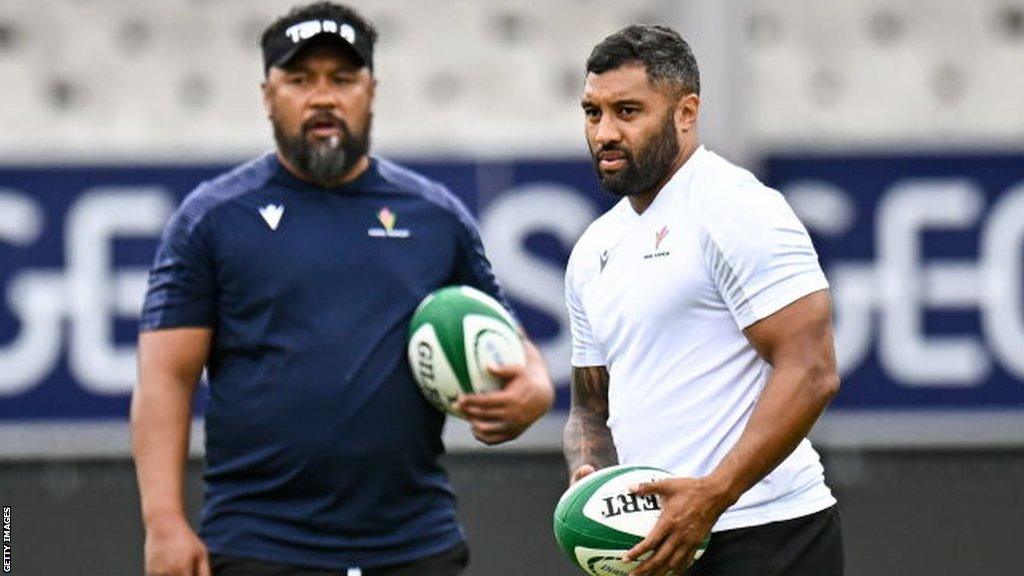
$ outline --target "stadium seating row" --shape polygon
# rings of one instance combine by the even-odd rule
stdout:
[[[125,155],[228,155],[262,149],[268,136],[256,90],[261,77],[256,45],[261,27],[292,5],[289,0],[263,0],[241,3],[222,0],[11,0],[0,3],[0,73],[6,87],[0,99],[0,156],[13,157],[51,152],[83,155],[100,149]],[[749,123],[746,133],[761,144],[780,146],[820,143],[879,145],[921,142],[1002,142],[1024,136],[1024,73],[1024,4],[1019,0],[908,0],[898,3],[880,1],[740,0],[739,71],[745,91],[738,100]],[[364,0],[352,2],[378,23],[382,36],[378,53],[379,88],[375,137],[383,147],[416,153],[578,152],[582,147],[577,99],[582,82],[582,64],[595,40],[633,20],[680,22],[677,7],[665,1],[559,0],[538,3],[527,0],[434,0],[423,2]]]

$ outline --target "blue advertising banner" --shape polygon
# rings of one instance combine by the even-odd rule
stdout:
[[[767,164],[767,182],[784,193],[813,236],[831,285],[835,304],[837,353],[844,385],[832,409],[909,409],[913,410],[1024,409],[1024,155],[867,156],[771,157]]]
[[[844,384],[824,424],[841,420],[844,415],[888,416],[888,423],[909,421],[907,415],[926,417],[933,438],[949,438],[962,433],[934,414],[981,414],[989,430],[978,438],[1024,443],[1024,281],[1024,155],[862,156],[773,156],[765,163],[765,181],[783,192],[813,235],[834,293],[837,349]],[[177,204],[197,183],[226,169],[225,165],[142,166],[0,167],[0,398],[0,426],[57,425],[62,430],[75,423],[113,422],[123,429],[135,376],[135,325],[157,237]],[[586,160],[418,161],[407,165],[450,186],[476,212],[488,252],[529,332],[542,347],[559,387],[558,408],[567,407],[570,341],[562,300],[564,263],[577,236],[614,201],[598,189],[591,165]],[[919,429],[896,433],[872,419],[855,422],[858,432],[875,432],[898,443],[920,435]],[[556,445],[561,434],[553,424],[542,444]],[[992,432],[991,421],[1010,423]]]
[[[125,167],[0,168],[0,282],[5,304],[0,306],[0,422],[122,420],[126,417],[135,375],[136,324],[150,264],[162,227],[179,202],[198,183],[230,167],[222,165]],[[562,303],[562,273],[572,245],[588,224],[612,202],[599,193],[590,163],[578,161],[532,161],[528,162],[420,162],[407,165],[450,186],[478,216],[480,228],[499,276],[503,279],[526,326],[551,360],[555,379],[567,382],[570,343]],[[566,406],[566,390],[562,385],[560,404]]]

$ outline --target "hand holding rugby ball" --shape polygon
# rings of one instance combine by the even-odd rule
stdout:
[[[554,515],[554,531],[557,542],[573,564],[590,576],[623,576],[639,565],[641,561],[622,562],[621,556],[646,537],[661,515],[661,503],[658,495],[642,496],[629,492],[629,486],[676,477],[671,473],[654,467],[631,465],[616,465],[599,470],[574,483],[559,500]],[[706,538],[697,551],[695,559],[702,555],[708,543]]]
[[[470,394],[499,390],[503,382],[487,370],[487,365],[525,365],[525,351],[518,333],[516,321],[502,305],[485,293],[468,286],[451,286],[433,292],[424,299],[414,312],[409,329],[408,358],[415,379],[427,399],[440,410],[462,417],[454,406],[459,394]]]

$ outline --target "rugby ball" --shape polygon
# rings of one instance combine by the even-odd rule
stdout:
[[[427,296],[414,311],[409,329],[408,358],[415,380],[426,397],[437,409],[462,417],[453,406],[459,395],[493,391],[501,388],[502,381],[487,370],[488,364],[501,365],[525,364],[525,355],[514,318],[498,301],[477,289],[466,286],[450,286],[436,291]]]
[[[633,465],[616,465],[596,471],[572,485],[559,500],[554,513],[554,531],[557,542],[573,564],[590,576],[624,576],[640,564],[640,560],[625,562],[621,560],[622,555],[642,540],[654,526],[661,513],[661,500],[657,495],[639,496],[629,492],[629,486],[675,477],[672,473],[653,467]],[[709,542],[706,538],[694,556],[700,557]]]

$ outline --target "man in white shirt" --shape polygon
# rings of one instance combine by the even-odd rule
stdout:
[[[676,32],[660,26],[630,26],[598,43],[589,58],[582,104],[586,119],[586,136],[603,189],[623,199],[590,226],[575,246],[566,272],[566,296],[573,336],[572,406],[565,434],[565,452],[573,482],[598,468],[617,463],[654,465],[676,473],[679,478],[637,486],[636,493],[660,495],[664,512],[651,534],[625,555],[625,560],[645,559],[631,574],[639,576],[679,573],[691,564],[697,545],[711,532],[709,549],[685,574],[725,576],[830,576],[843,574],[841,523],[818,456],[805,436],[840,386],[834,356],[828,285],[807,232],[779,193],[764,186],[754,176],[701,146],[698,139],[699,71],[688,45]]]

